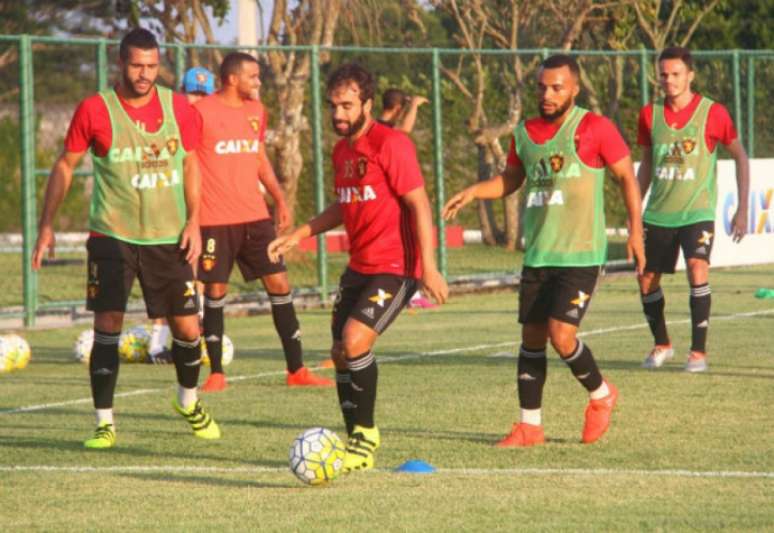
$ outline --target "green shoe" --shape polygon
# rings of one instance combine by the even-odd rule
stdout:
[[[193,431],[195,436],[204,439],[218,439],[222,436],[219,427],[210,414],[206,411],[201,402],[201,400],[197,400],[194,405],[186,409],[181,408],[175,398],[172,402],[173,408],[188,421]]]
[[[110,448],[115,445],[116,435],[112,424],[106,423],[101,423],[96,429],[93,437],[85,441],[84,442],[84,447],[92,449],[101,449]]]
[[[373,468],[374,464],[374,453],[380,445],[380,435],[377,427],[369,428],[365,428],[361,426],[355,425],[351,436],[348,441],[342,469],[345,474],[355,470],[361,471]]]

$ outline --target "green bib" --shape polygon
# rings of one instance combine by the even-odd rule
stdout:
[[[90,209],[89,227],[93,231],[138,244],[169,244],[176,243],[186,222],[186,209],[183,180],[183,160],[186,154],[181,143],[179,129],[174,116],[171,90],[156,86],[163,113],[163,123],[156,133],[146,133],[127,115],[113,88],[100,93],[108,109],[112,133],[112,143],[105,157],[99,157],[92,151],[95,177]]]
[[[532,267],[553,266],[597,266],[606,262],[607,244],[603,203],[604,168],[592,168],[583,163],[576,152],[574,139],[577,127],[588,111],[575,106],[554,137],[543,144],[536,144],[529,137],[523,122],[513,131],[516,151],[524,166],[526,175],[526,206],[523,220],[526,245],[524,265]]]
[[[648,223],[661,226],[674,227],[687,225],[702,221],[713,221],[715,217],[715,209],[717,193],[716,172],[717,150],[710,152],[705,143],[705,131],[708,115],[713,102],[707,98],[703,97],[689,122],[682,129],[674,129],[668,126],[664,119],[664,105],[662,101],[653,105],[652,148],[652,164],[650,196],[642,219]]]

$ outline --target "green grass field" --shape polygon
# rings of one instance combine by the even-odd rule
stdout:
[[[343,433],[334,390],[291,390],[284,386],[284,364],[269,316],[228,319],[227,330],[238,350],[230,368],[231,389],[204,398],[225,432],[222,441],[205,442],[195,439],[170,407],[175,373],[171,366],[122,365],[116,402],[118,446],[105,452],[85,451],[81,443],[93,430],[87,372],[71,355],[72,342],[84,327],[27,333],[34,355],[29,369],[0,376],[0,527],[5,531],[58,530],[76,531],[117,529],[201,531],[226,530],[434,530],[773,530],[774,518],[774,301],[753,299],[755,288],[772,285],[772,267],[712,271],[713,317],[709,340],[711,371],[706,375],[689,375],[681,371],[690,336],[687,284],[680,273],[666,281],[667,312],[677,357],[657,372],[639,368],[650,341],[632,276],[605,279],[581,328],[605,375],[620,388],[621,396],[611,430],[601,441],[588,447],[579,443],[586,397],[567,369],[551,352],[544,401],[546,446],[524,450],[499,450],[492,445],[508,431],[517,413],[514,352],[519,333],[514,292],[457,296],[444,308],[403,314],[377,344],[381,375],[376,417],[382,431],[382,447],[377,455],[377,471],[350,475],[318,489],[301,485],[287,470],[287,447],[300,431],[318,424]],[[325,358],[329,343],[329,311],[317,310],[301,313],[308,364]],[[424,459],[440,470],[430,475],[395,474],[392,469],[408,459]]]

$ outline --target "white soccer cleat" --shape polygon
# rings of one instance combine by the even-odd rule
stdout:
[[[685,371],[692,373],[699,373],[708,371],[708,366],[707,362],[706,355],[699,352],[690,352],[689,357],[686,363],[685,367]]]
[[[671,345],[656,345],[647,356],[643,362],[641,367],[648,369],[653,369],[660,368],[666,360],[672,359],[674,355],[674,351]]]

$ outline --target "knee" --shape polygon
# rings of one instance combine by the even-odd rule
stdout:
[[[290,292],[290,285],[287,277],[284,273],[280,275],[267,276],[263,280],[266,291],[271,294],[286,294]]]
[[[343,345],[341,341],[334,341],[334,342],[331,348],[330,354],[335,366],[337,371],[342,372],[346,371],[348,368],[346,357],[344,352]]]
[[[215,283],[211,284],[206,284],[204,292],[207,297],[213,299],[220,299],[224,297],[227,293],[227,284],[219,283]]]
[[[121,312],[101,312],[94,315],[94,328],[99,331],[106,333],[116,334],[122,331],[124,314]]]
[[[576,347],[577,341],[575,335],[562,332],[552,332],[550,336],[550,341],[552,346],[559,354],[563,358],[570,357]]]
[[[639,283],[642,294],[647,294],[652,292],[660,287],[660,277],[658,274],[651,272],[644,272],[639,278]]]
[[[190,342],[195,340],[200,337],[200,330],[199,326],[198,315],[192,315],[188,316],[171,317],[168,319],[174,338],[184,341]]]

